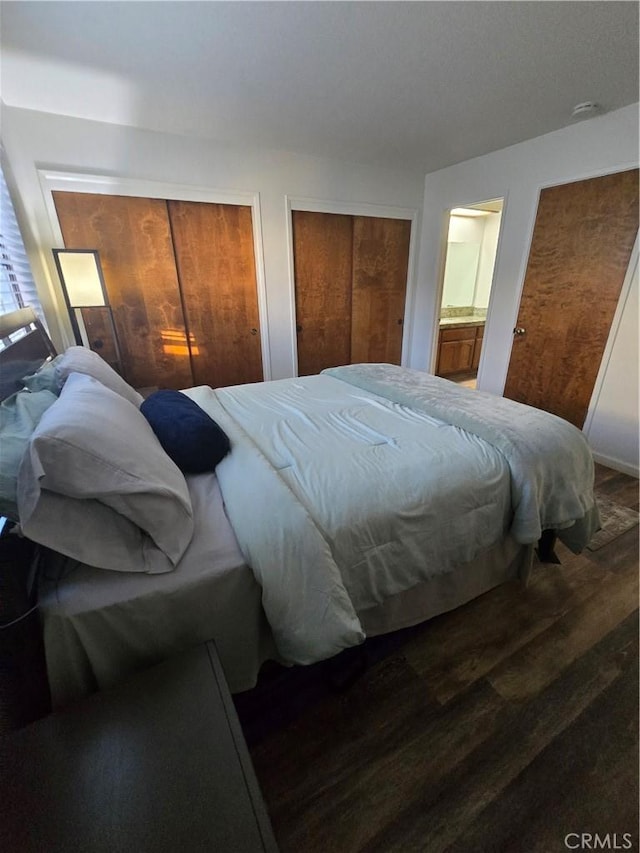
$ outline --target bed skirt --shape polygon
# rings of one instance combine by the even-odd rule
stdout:
[[[48,673],[54,708],[61,708],[99,689],[115,685],[136,671],[159,662],[180,650],[214,638],[231,693],[244,692],[255,685],[263,662],[279,659],[261,603],[261,591],[248,566],[239,564],[213,575],[203,573],[170,589],[173,574],[154,576],[104,577],[101,591],[96,585],[96,571],[65,560],[66,565],[55,567],[59,583],[43,585],[40,599]],[[358,614],[367,636],[374,636],[414,625],[457,607],[503,583],[517,579],[526,582],[531,568],[533,547],[518,545],[508,537],[474,560],[389,598],[381,605]],[[134,594],[145,581],[164,587],[153,594]]]
[[[376,636],[412,626],[458,607],[503,583],[516,579],[526,584],[530,575],[534,550],[533,546],[518,545],[512,538],[508,537],[473,560],[446,573],[435,575],[428,580],[410,589],[390,597],[382,604],[358,613],[362,625],[367,636]]]

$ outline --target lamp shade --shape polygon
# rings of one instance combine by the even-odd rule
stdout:
[[[65,290],[69,307],[74,308],[107,306],[108,304],[97,250],[60,250],[54,249],[53,251],[61,281]]]

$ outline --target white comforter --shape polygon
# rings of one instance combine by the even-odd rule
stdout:
[[[263,603],[281,657],[294,663],[312,663],[359,642],[365,637],[355,614],[433,575],[473,559],[503,537],[512,520],[509,467],[502,453],[474,434],[438,420],[424,412],[358,388],[330,376],[315,376],[216,390],[201,386],[186,392],[222,426],[232,439],[232,451],[216,469],[227,511],[245,557],[263,588]]]
[[[232,452],[218,465],[217,472],[226,508],[242,551],[262,588],[263,605],[282,658],[301,665],[324,659],[365,638],[356,613],[435,575],[476,558],[509,532],[519,543],[534,543],[544,528],[559,528],[568,543],[579,550],[599,523],[593,500],[593,460],[581,432],[557,417],[504,399],[462,389],[445,380],[387,365],[357,365],[325,371],[323,375],[215,390],[203,386],[185,392],[220,424],[232,441]]]
[[[328,369],[323,372],[355,386],[439,418],[485,440],[501,452],[508,463],[511,475],[513,517],[509,531],[518,542],[528,544],[536,542],[544,530],[556,530],[567,546],[578,552],[588,543],[599,522],[593,494],[594,468],[592,455],[584,435],[570,423],[550,413],[495,395],[467,389],[441,378],[387,364],[359,364]]]

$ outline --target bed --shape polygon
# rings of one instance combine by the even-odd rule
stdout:
[[[164,519],[156,538],[166,549],[160,555],[139,551],[147,571],[117,571],[118,553],[109,567],[84,558],[105,531],[84,518],[97,499],[83,480],[64,485],[65,499],[51,493],[37,451],[44,425],[92,396],[88,412],[101,412],[95,421],[109,420],[130,437],[144,430],[132,388],[127,400],[92,376],[77,374],[77,348],[71,348],[53,369],[63,387],[57,401],[34,430],[21,465],[20,517],[25,534],[54,550],[41,576],[39,597],[52,698],[56,707],[117,682],[134,669],[159,661],[178,649],[214,638],[232,692],[251,689],[265,660],[304,665],[331,657],[371,636],[412,625],[454,608],[504,582],[529,575],[534,547],[544,531],[553,530],[574,550],[581,550],[599,524],[593,498],[593,461],[582,434],[561,419],[494,396],[461,388],[443,379],[389,365],[355,365],[327,370],[322,375],[214,390],[204,386],[182,392],[229,436],[231,449],[211,471],[184,475],[184,487],[176,480],[179,514],[156,502],[152,521],[138,507],[132,512],[120,493],[101,498],[144,525]],[[49,502],[40,518],[31,506],[44,496]],[[140,465],[138,452],[127,469]],[[112,382],[100,364],[99,377]],[[81,367],[94,357],[81,354]],[[99,550],[109,552],[114,537]],[[177,558],[169,566],[165,553]]]

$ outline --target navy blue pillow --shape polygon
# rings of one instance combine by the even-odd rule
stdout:
[[[230,449],[230,443],[226,434],[214,420],[196,403],[180,391],[160,390],[152,394],[142,402],[140,410],[148,421],[166,453],[184,473],[201,473],[212,471]]]

